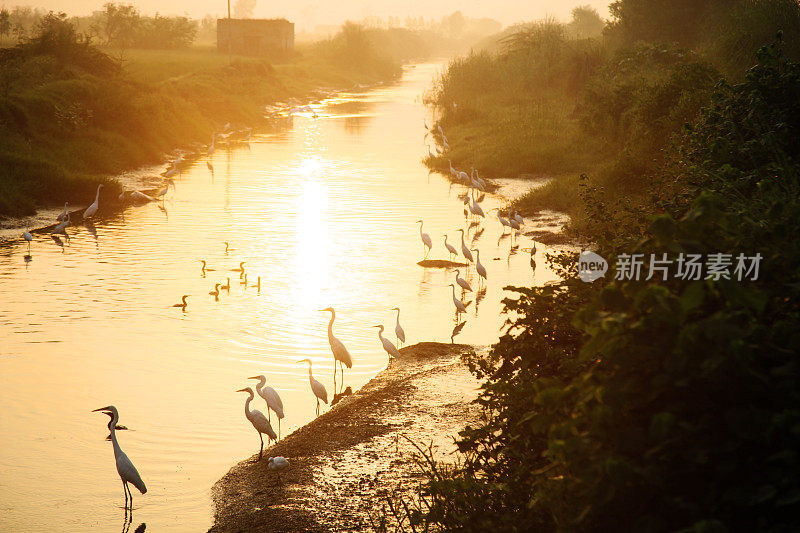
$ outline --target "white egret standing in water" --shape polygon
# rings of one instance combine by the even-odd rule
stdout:
[[[319,417],[319,403],[321,399],[326,405],[328,402],[327,397],[328,399],[327,391],[323,384],[314,378],[312,374],[312,361],[308,358],[298,361],[298,363],[308,362],[309,377],[309,381],[312,391],[316,398],[316,413]]]
[[[110,417],[108,426],[113,447],[117,471],[122,481],[125,494],[125,508],[128,509],[128,498],[130,495],[130,509],[133,510],[132,495],[127,483],[131,484],[139,490],[141,494],[145,494],[147,490],[146,486],[134,465],[125,453],[120,449],[115,432],[119,416],[117,409],[113,406],[107,406],[105,407],[96,409],[92,412],[102,412]]]
[[[400,357],[400,353],[396,346],[383,336],[384,326],[382,325],[376,325],[372,327],[379,328],[378,332],[378,336],[382,344],[384,350],[392,357]]]
[[[447,234],[444,234],[444,244],[451,256],[452,260],[453,256],[457,257],[458,253],[454,246],[450,245],[447,241],[448,237]]]
[[[432,248],[432,242],[431,238],[428,234],[423,232],[423,227],[424,223],[421,219],[416,222],[420,224],[419,230],[420,236],[424,246],[424,248],[427,247],[427,251],[425,253],[424,259],[426,259],[429,253]]]
[[[100,190],[103,186],[103,184],[99,184],[97,188],[96,197],[94,202],[85,210],[83,214],[83,218],[90,218],[95,215],[99,208],[99,196]]]
[[[455,290],[455,284],[448,284],[452,289],[452,296],[454,304],[458,313],[466,313],[466,306],[461,300],[456,297]]]
[[[474,262],[473,256],[470,250],[466,245],[464,241],[464,230],[462,229],[457,230],[461,233],[461,247],[463,256],[470,262]]]
[[[30,250],[30,242],[32,241],[33,237],[29,230],[29,223],[30,222],[26,221],[26,229],[23,235],[24,240],[27,241],[29,250]]]
[[[391,309],[397,311],[395,331],[398,342],[405,343],[405,334],[403,329],[399,321],[400,311],[399,306]]]
[[[268,420],[271,420],[270,415],[270,411],[274,411],[278,419],[278,423],[279,429],[278,433],[280,436],[280,422],[283,417],[284,419],[284,410],[282,401],[276,390],[266,384],[266,377],[263,375],[249,377],[248,379],[255,379],[260,380],[256,386],[256,391],[265,401],[268,407],[268,413],[267,411]]]
[[[332,328],[335,318],[335,310],[331,307],[319,310],[323,312],[328,311],[332,314],[328,326],[328,338],[330,347],[335,361],[334,364],[334,384],[336,389],[336,362],[338,361],[340,365],[342,374],[342,385],[343,383],[343,368],[342,363],[351,369],[353,362],[353,358],[343,343],[333,335]]]
[[[237,390],[237,392],[246,392],[250,395],[245,402],[244,408],[246,417],[257,431],[259,435],[261,443],[258,460],[262,459],[263,449],[263,439],[262,434],[266,434],[268,438],[273,440],[277,439],[277,435],[272,428],[270,423],[266,416],[261,411],[254,409],[250,409],[250,403],[254,398],[254,393],[251,387],[247,387],[242,389]]]
[[[460,277],[460,270],[456,268],[455,273],[455,280],[458,285],[464,290],[466,291],[473,292],[473,289],[472,289],[470,284],[464,279]]]
[[[486,281],[487,277],[487,272],[484,266],[481,264],[480,259],[480,251],[481,250],[477,249],[475,251],[477,255],[476,262],[476,270],[480,277],[485,281]]]
[[[68,204],[69,203],[65,202],[64,210],[57,216],[57,221],[62,221],[66,220],[68,211],[67,208]]]

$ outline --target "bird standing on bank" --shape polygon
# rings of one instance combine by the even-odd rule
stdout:
[[[352,367],[353,363],[353,358],[343,343],[338,338],[333,335],[332,328],[335,318],[336,317],[334,308],[330,307],[320,310],[320,311],[325,312],[327,311],[331,313],[331,317],[328,326],[328,338],[330,347],[335,361],[334,364],[334,390],[336,390],[336,362],[338,361],[341,368],[342,376],[342,384],[343,382],[343,368],[342,364],[346,365],[348,369]]]
[[[398,343],[405,343],[405,334],[403,329],[399,321],[400,311],[399,307],[395,307],[390,310],[396,310],[397,312],[395,331]]]
[[[298,361],[298,363],[308,362],[309,381],[312,391],[316,398],[316,415],[319,416],[319,404],[320,400],[326,404],[328,403],[328,399],[327,391],[323,384],[314,378],[312,372],[312,361],[308,358]]]
[[[278,435],[280,435],[280,422],[283,417],[284,419],[284,410],[282,401],[276,390],[266,384],[266,377],[263,375],[249,377],[248,379],[255,379],[260,380],[256,386],[256,391],[265,401],[268,407],[267,413],[268,419],[271,423],[270,411],[274,411],[278,419],[278,424],[279,428]]]
[[[244,408],[246,417],[257,431],[259,435],[261,443],[258,460],[262,459],[263,449],[263,438],[262,434],[266,434],[268,438],[273,440],[277,439],[277,435],[272,428],[270,423],[266,416],[261,411],[254,409],[250,409],[250,403],[254,398],[254,393],[251,387],[247,387],[242,389],[237,390],[237,392],[246,392],[250,395],[245,402]]]
[[[449,253],[451,257],[451,259],[458,256],[458,253],[454,246],[448,243],[448,238],[447,234],[444,234],[444,244]]]
[[[128,482],[136,488],[144,495],[147,491],[146,486],[134,465],[125,453],[120,448],[115,432],[119,417],[117,409],[113,405],[93,410],[93,412],[101,412],[109,416],[110,420],[108,426],[113,447],[117,471],[122,481],[125,494],[125,508],[128,509],[128,498],[130,495],[130,509],[133,509],[133,501]]]
[[[381,341],[383,348],[387,353],[391,357],[400,357],[400,353],[396,346],[383,336],[384,326],[382,325],[376,325],[372,327],[379,328],[378,333],[379,340]]]

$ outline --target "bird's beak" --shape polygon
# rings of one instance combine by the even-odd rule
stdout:
[[[253,376],[251,377],[246,378],[248,379],[260,379],[260,377],[258,376]]]
[[[247,389],[240,389],[235,392],[248,392]]]
[[[106,411],[110,411],[110,406],[106,406],[106,407],[99,408],[94,410],[91,411],[93,412]]]
[[[371,327],[377,328],[381,327],[381,325],[375,325]]]

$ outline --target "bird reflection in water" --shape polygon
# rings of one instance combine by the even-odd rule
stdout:
[[[95,239],[97,248],[99,249],[99,242],[97,234],[97,230],[94,224],[91,220],[84,220],[83,223],[84,226],[87,230]]]
[[[61,247],[62,251],[63,254],[64,252],[64,244],[60,238],[56,235],[52,234],[51,237],[54,242]]]
[[[466,323],[466,321],[462,321],[464,322],[457,323],[453,329],[451,333],[451,344],[453,344],[454,343],[454,339],[462,330]]]
[[[26,270],[28,269],[29,264],[32,260],[32,255],[28,254],[26,254],[25,256],[24,254],[24,259]]]

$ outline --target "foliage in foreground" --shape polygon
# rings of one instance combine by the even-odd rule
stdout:
[[[383,530],[536,531],[795,531],[800,525],[800,366],[800,242],[797,238],[800,202],[800,65],[787,61],[775,46],[759,51],[759,62],[738,86],[722,85],[664,170],[682,185],[660,201],[665,213],[652,218],[644,239],[637,240],[635,227],[600,245],[599,253],[611,261],[621,252],[651,254],[725,253],[763,256],[758,281],[727,279],[678,280],[674,274],[662,280],[580,282],[570,270],[574,257],[556,260],[566,277],[559,286],[513,289],[520,297],[505,301],[510,327],[486,361],[474,361],[475,373],[485,379],[479,400],[486,417],[479,425],[462,430],[458,444],[465,458],[454,470],[426,466],[428,477],[415,503],[380,525]],[[611,217],[588,187],[585,195],[595,217]]]

